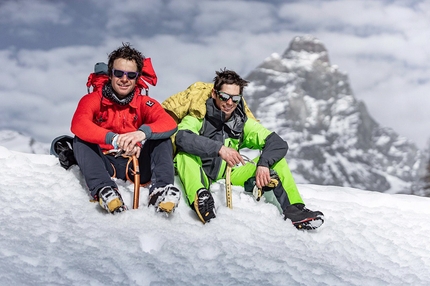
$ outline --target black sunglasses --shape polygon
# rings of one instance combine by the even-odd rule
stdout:
[[[235,95],[231,95],[227,93],[220,91],[216,91],[220,100],[223,101],[229,101],[227,100],[232,99],[233,103],[237,103],[241,100],[242,96],[241,94]]]
[[[126,75],[129,80],[133,80],[137,78],[138,74],[137,72],[128,72],[120,70],[113,69],[113,75],[118,78],[122,78],[124,74]]]

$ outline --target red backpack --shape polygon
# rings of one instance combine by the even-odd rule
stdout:
[[[98,62],[94,68],[94,72],[89,75],[86,85],[89,94],[91,86],[93,91],[95,91],[102,87],[109,80],[108,73],[108,68],[107,64],[103,62]],[[138,79],[136,83],[137,87],[141,90],[145,89],[145,94],[148,95],[148,91],[149,89],[148,84],[155,86],[157,82],[157,77],[152,65],[151,59],[146,57],[143,61],[143,65],[141,75]]]

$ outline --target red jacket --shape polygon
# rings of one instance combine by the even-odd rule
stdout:
[[[167,113],[157,101],[148,96],[140,95],[140,91],[137,87],[133,99],[129,104],[124,106],[117,104],[102,96],[102,89],[97,90],[82,97],[73,116],[71,124],[71,132],[81,139],[88,142],[98,144],[104,150],[109,150],[113,148],[110,141],[112,137],[111,132],[121,134],[138,130],[142,130],[146,135],[146,139],[160,139],[167,138],[176,131],[177,125],[173,118]]]

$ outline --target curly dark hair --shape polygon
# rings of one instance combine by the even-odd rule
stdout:
[[[248,85],[249,82],[243,79],[234,71],[225,69],[220,69],[220,71],[216,71],[216,75],[214,79],[213,80],[214,84],[214,88],[216,91],[220,91],[222,87],[223,84],[234,84],[239,86],[240,88],[240,94],[242,94],[244,87]]]
[[[137,66],[137,71],[140,77],[142,71],[143,65],[143,61],[145,58],[142,54],[142,53],[135,49],[131,47],[130,43],[122,43],[122,47],[120,47],[109,54],[108,67],[108,75],[112,77],[112,74],[113,64],[115,60],[121,58],[132,61],[136,61],[135,62]]]

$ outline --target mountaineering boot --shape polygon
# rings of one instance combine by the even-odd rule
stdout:
[[[196,194],[196,197],[193,204],[193,207],[198,216],[203,223],[209,222],[211,219],[216,217],[216,214],[214,204],[214,200],[209,190],[204,189],[200,189]]]
[[[315,229],[321,226],[324,222],[324,214],[319,211],[312,211],[308,209],[303,204],[297,203],[299,204],[294,204],[287,207],[284,212],[284,219],[290,219],[293,225],[298,229],[303,229],[308,230]]]
[[[156,210],[162,212],[170,213],[174,211],[178,204],[180,199],[181,194],[180,190],[171,184],[167,185],[167,186],[154,189],[150,195],[149,200],[149,205],[155,206]]]
[[[155,188],[149,195],[149,199],[148,206],[152,205],[158,208],[159,203],[161,202],[164,196],[164,188]]]
[[[117,190],[109,186],[108,186],[101,188],[98,193],[99,202],[102,208],[113,214],[125,211],[127,208],[123,201],[121,196]]]
[[[171,184],[165,186],[162,200],[159,202],[158,207],[158,211],[162,211],[168,213],[172,213],[178,205],[180,200],[181,194],[180,190]]]

